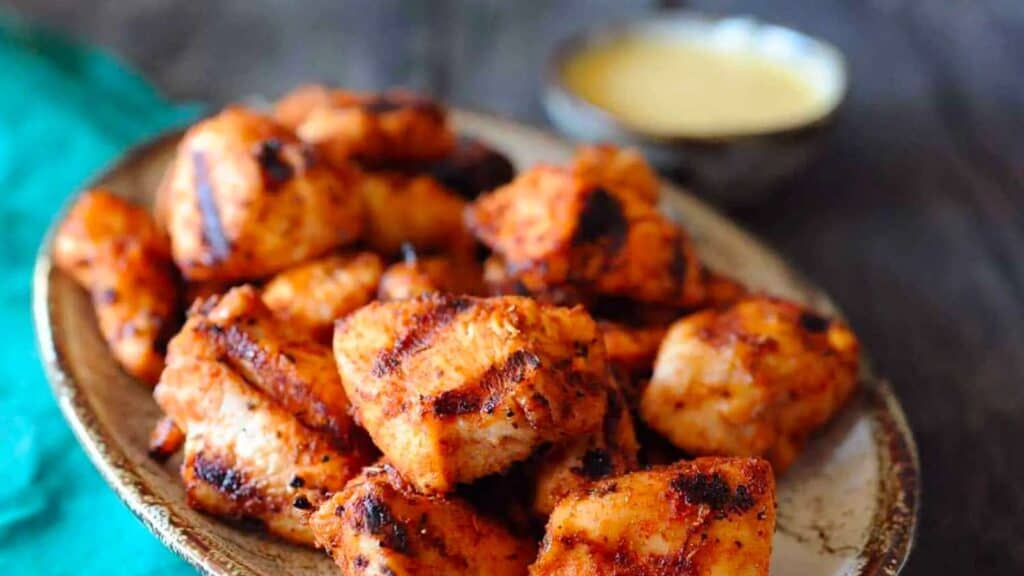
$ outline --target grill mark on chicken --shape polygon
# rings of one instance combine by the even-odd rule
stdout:
[[[490,414],[505,395],[508,388],[521,382],[541,365],[540,358],[531,352],[521,349],[513,352],[500,364],[490,366],[475,380],[458,389],[443,392],[434,399],[432,409],[434,415],[441,418],[451,417],[481,411]]]
[[[276,402],[295,416],[303,424],[313,430],[325,433],[333,442],[334,447],[343,450],[348,448],[350,443],[346,434],[347,428],[346,423],[340,420],[321,399],[310,393],[310,384],[292,374],[287,369],[293,365],[285,354],[272,355],[260,345],[258,340],[244,330],[232,324],[226,327],[204,321],[197,324],[197,331],[208,336],[227,361],[248,384],[267,393]]]
[[[191,157],[202,231],[203,241],[210,247],[212,260],[204,264],[215,264],[224,260],[230,255],[230,245],[226,238],[216,202],[214,189],[209,177],[209,171],[205,155],[202,151],[194,151]]]
[[[595,187],[586,198],[572,240],[573,245],[578,245],[594,243],[603,239],[607,241],[607,248],[610,254],[617,253],[625,242],[629,226],[621,204],[612,194],[602,187]]]
[[[391,349],[381,351],[374,360],[370,373],[377,378],[381,378],[398,370],[406,359],[428,348],[437,334],[446,326],[452,322],[459,313],[470,308],[473,304],[473,300],[463,297],[454,297],[446,295],[429,296],[431,307],[423,313],[416,315],[410,328],[398,338]]]
[[[235,501],[249,499],[256,495],[256,490],[247,481],[242,472],[233,468],[217,458],[209,458],[200,452],[193,459],[192,468],[198,478],[222,494]]]
[[[394,517],[387,503],[370,494],[357,503],[362,513],[356,517],[355,528],[360,531],[364,530],[380,538],[381,546],[402,554],[407,554],[409,547],[408,534],[404,525]]]
[[[255,157],[261,169],[264,185],[267,190],[273,190],[289,180],[294,174],[294,169],[285,160],[282,155],[282,142],[275,138],[270,138],[259,143],[255,153]]]

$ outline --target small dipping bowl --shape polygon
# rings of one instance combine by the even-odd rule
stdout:
[[[588,30],[571,37],[559,45],[550,60],[543,104],[552,123],[564,133],[579,140],[611,142],[639,148],[656,167],[685,184],[692,185],[698,193],[723,206],[751,205],[805,167],[810,162],[847,91],[846,65],[838,48],[786,27],[765,23],[746,16],[715,16],[689,11],[672,11],[657,14],[649,18]],[[566,79],[567,66],[582,55],[629,40],[646,38],[683,44],[738,58],[752,57],[787,71],[802,83],[815,103],[809,104],[808,113],[795,120],[765,127],[724,127],[719,131],[705,128],[690,132],[640,129],[573,91]],[[644,93],[637,93],[635,98],[644,99]]]

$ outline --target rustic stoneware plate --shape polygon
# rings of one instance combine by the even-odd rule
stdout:
[[[147,435],[159,414],[148,387],[125,375],[113,361],[99,333],[87,294],[51,265],[52,231],[40,249],[35,276],[34,311],[39,343],[54,395],[81,443],[106,480],[141,520],[168,546],[204,573],[220,575],[338,574],[330,561],[321,553],[277,542],[259,533],[229,525],[189,509],[177,473],[178,460],[161,465],[146,456]],[[817,436],[795,466],[779,479],[778,522],[772,565],[773,575],[885,575],[898,573],[912,545],[918,500],[918,467],[915,447],[903,414],[889,386],[864,369],[862,391],[831,425]],[[686,225],[697,241],[702,257],[714,268],[731,273],[757,289],[804,302],[824,312],[837,313],[825,295],[807,283],[769,249],[694,198],[674,188],[665,187],[663,210]],[[460,111],[453,114],[459,131],[489,141],[509,154],[520,168],[542,161],[557,162],[568,160],[572,150],[568,144],[543,132],[494,118]],[[171,159],[180,134],[174,132],[134,150],[96,181],[133,200],[148,205],[165,167]]]

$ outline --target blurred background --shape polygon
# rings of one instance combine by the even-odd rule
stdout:
[[[1024,3],[1019,0],[729,0],[685,3],[689,7],[715,12],[752,14],[828,40],[843,50],[849,64],[850,92],[816,162],[759,205],[732,210],[732,216],[773,245],[840,303],[882,375],[893,381],[920,447],[924,480],[923,510],[907,574],[1024,573],[1024,462],[1014,444],[1024,438],[1024,88]],[[540,125],[546,124],[540,98],[547,58],[556,42],[578,29],[658,9],[657,3],[636,0],[572,1],[314,1],[227,0],[188,2],[168,0],[7,0],[0,11],[109,50],[139,71],[171,100],[206,103],[214,107],[255,95],[276,97],[297,84],[315,80],[356,88],[410,87],[465,106]],[[17,90],[17,80],[0,69],[4,90]]]

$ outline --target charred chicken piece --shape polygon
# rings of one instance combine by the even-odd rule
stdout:
[[[309,514],[331,494],[339,490],[374,456],[343,410],[347,404],[332,366],[323,364],[323,350],[287,342],[270,333],[269,311],[259,309],[258,294],[247,286],[193,307],[184,329],[170,342],[167,365],[153,394],[160,406],[186,437],[181,471],[190,505],[213,515],[262,521],[269,531],[290,541],[310,545],[314,542],[307,523]]]
[[[775,519],[774,484],[771,466],[763,460],[736,458],[700,458],[693,461],[632,473],[595,483],[586,490],[574,493],[559,503],[551,515],[538,559],[530,568],[531,576],[562,575],[655,576],[678,574],[701,576],[768,576]]]
[[[660,185],[657,175],[640,153],[632,149],[621,149],[611,145],[602,144],[578,147],[571,164],[572,171],[579,176],[597,185],[609,187],[633,194],[640,201],[653,205],[658,201]]]
[[[344,255],[333,255],[301,264],[276,275],[262,289],[262,300],[283,322],[306,330],[318,340],[329,343],[333,332],[334,321],[346,315],[373,300],[383,273],[383,263],[380,257],[370,251]]]
[[[229,281],[265,277],[359,238],[363,227],[362,196],[358,193],[360,174],[354,167],[331,169],[319,162],[313,150],[300,142],[290,131],[270,119],[243,108],[232,107],[192,127],[179,145],[177,156],[157,195],[171,237],[174,260],[188,280],[214,280]]]
[[[709,310],[684,318],[672,326],[661,345],[651,380],[643,394],[640,409],[643,420],[679,447],[691,453],[766,457],[779,473],[795,459],[810,434],[829,420],[847,401],[856,387],[858,368],[858,344],[854,335],[841,322],[829,320],[797,305],[768,297],[749,297],[724,310]]]
[[[344,574],[403,576],[430,574],[457,576],[521,576],[536,552],[533,542],[513,535],[501,525],[481,515],[458,496],[425,495],[417,492],[388,465],[381,464],[367,468],[341,491],[321,506],[310,522],[319,545],[331,555]]]
[[[455,137],[448,123],[445,109],[437,103],[417,94],[402,90],[393,90],[378,94],[364,93],[330,89],[320,86],[304,86],[285,97],[276,105],[275,116],[279,121],[292,128],[305,141],[317,145],[330,163],[343,165],[353,160],[372,165],[402,161],[428,161],[446,157],[455,147]]]
[[[168,241],[146,211],[102,189],[93,189],[82,194],[58,230],[54,243],[54,261],[56,266],[89,291],[102,334],[117,361],[130,374],[150,384],[156,383],[164,364],[164,351],[167,341],[177,327],[181,308],[181,283],[171,261]]]
[[[532,510],[536,516],[547,518],[559,501],[574,492],[584,489],[595,481],[623,474],[637,469],[639,447],[631,416],[621,391],[610,381],[608,389],[608,406],[601,428],[592,434],[552,448],[540,456],[533,470],[534,489]]]
[[[339,370],[358,419],[395,468],[422,492],[450,492],[457,483],[471,482],[526,458],[544,442],[561,443],[598,429],[606,409],[604,347],[594,321],[580,308],[554,308],[523,297],[480,298],[435,294],[388,303],[374,302],[337,323],[333,346]]]
[[[521,175],[511,183],[478,199],[467,211],[467,226],[480,240],[504,259],[507,269],[531,293],[566,284],[593,294],[628,297],[635,300],[684,307],[696,305],[703,300],[700,266],[690,241],[682,229],[670,222],[653,207],[628,190],[595,184],[565,169],[541,166]]]

